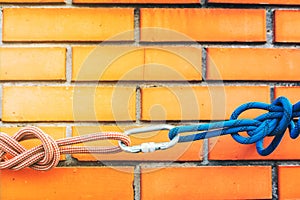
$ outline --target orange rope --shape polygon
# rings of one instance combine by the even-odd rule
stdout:
[[[130,138],[126,135],[122,133],[118,132],[103,132],[61,139],[55,141],[55,140],[45,133],[40,129],[36,127],[24,127],[17,132],[14,136],[10,136],[5,133],[0,132],[0,169],[11,169],[18,170],[23,168],[28,167],[32,168],[36,170],[48,170],[56,166],[60,159],[60,154],[73,154],[94,153],[103,154],[116,153],[121,151],[120,146],[98,147],[92,147],[72,146],[70,145],[81,143],[99,140],[118,140],[122,141],[125,145],[130,146]],[[30,139],[34,139],[35,138],[39,139],[42,143],[42,144],[33,148],[28,150],[22,146],[19,142]],[[13,157],[7,160],[6,153]]]

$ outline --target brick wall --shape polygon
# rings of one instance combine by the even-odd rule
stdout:
[[[177,125],[228,119],[232,111],[241,104],[250,101],[272,102],[274,98],[285,95],[295,104],[298,100],[300,75],[300,17],[299,0],[192,0],[0,0],[1,10],[0,60],[1,108],[1,131],[12,134],[22,126],[31,125],[38,126],[56,139],[102,131],[123,131],[132,127],[166,123]],[[239,145],[228,135],[207,140],[179,144],[169,150],[147,154],[134,154],[122,153],[111,155],[63,155],[58,167],[46,172],[40,172],[29,169],[18,171],[2,170],[0,178],[0,199],[156,199],[160,198],[175,199],[300,199],[300,190],[296,189],[300,182],[300,140],[293,140],[286,136],[273,154],[262,158],[256,152],[255,145]],[[132,136],[133,145],[148,141],[168,141],[167,131]],[[242,116],[252,118],[262,113],[256,110]],[[28,147],[38,145],[38,140],[23,144]],[[94,143],[91,145],[108,145],[105,143]]]

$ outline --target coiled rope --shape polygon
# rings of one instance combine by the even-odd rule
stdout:
[[[116,132],[103,132],[61,139],[55,141],[55,140],[45,133],[40,129],[36,127],[24,127],[18,131],[15,135],[11,137],[5,133],[0,133],[0,169],[9,169],[18,170],[23,168],[28,167],[32,168],[36,170],[48,170],[56,166],[60,159],[60,154],[71,154],[94,153],[99,153],[104,154],[121,152],[120,146],[102,147],[98,147],[70,146],[72,145],[87,142],[99,140],[119,140],[126,144],[126,145],[130,145],[130,138],[122,133]],[[30,139],[34,139],[35,138],[39,139],[42,143],[42,144],[33,148],[28,150],[22,146],[19,142]],[[7,159],[4,155],[9,154],[13,158]]]
[[[249,144],[256,143],[256,148],[258,153],[263,156],[268,155],[274,151],[279,144],[286,130],[289,129],[290,137],[294,139],[298,137],[300,132],[300,121],[294,122],[295,118],[300,117],[300,102],[293,105],[290,102],[286,97],[278,97],[272,104],[268,104],[259,102],[252,102],[244,104],[237,108],[231,115],[230,120],[221,122],[209,123],[197,125],[179,126],[174,128],[169,131],[169,139],[172,140],[177,134],[188,132],[196,132],[201,131],[201,132],[194,134],[182,136],[179,137],[179,142],[183,142],[194,141],[206,138],[216,137],[217,136],[230,134],[236,142],[243,144]],[[269,112],[259,116],[254,119],[237,119],[244,111],[251,109],[261,109]],[[270,135],[274,137],[271,143],[266,147],[263,145],[265,137],[270,137]],[[239,132],[246,132],[249,136],[242,136]]]

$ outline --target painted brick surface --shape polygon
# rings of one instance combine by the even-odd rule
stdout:
[[[3,121],[62,121],[126,121],[130,121],[135,119],[135,94],[133,88],[95,87],[53,87],[41,86],[37,87],[31,86],[25,87],[3,87]],[[124,105],[127,109],[123,109],[117,108],[119,104],[123,108]],[[112,101],[112,96],[115,99]]]
[[[132,3],[143,4],[151,3],[160,4],[188,4],[190,3],[199,4],[199,0],[75,0],[72,2],[77,3],[112,3],[127,3],[134,4]]]
[[[66,52],[65,48],[0,48],[0,80],[65,80],[65,73]]]
[[[269,87],[259,86],[255,86],[241,87],[233,86],[217,87],[213,86],[209,87],[199,87],[195,86],[193,87],[160,87],[142,88],[142,120],[196,120],[203,119],[201,120],[220,119],[228,119],[233,111],[240,105],[249,101],[255,101],[270,102]],[[252,117],[257,116],[261,112],[252,112],[250,111],[241,116],[246,117]]]
[[[276,10],[275,13],[275,25],[274,23],[275,29],[275,42],[299,42],[300,40],[299,34],[300,32],[300,27],[299,29],[300,21],[300,13],[295,10]]]
[[[250,9],[246,10],[236,9],[188,9],[190,10],[182,9],[141,9],[141,33],[141,41],[189,41],[234,42],[261,42],[266,40],[266,34],[265,11],[257,9],[257,10]],[[166,19],[178,19],[175,21]]]
[[[143,199],[156,199],[162,196],[166,199],[175,199],[179,198],[192,199],[200,198],[211,199],[254,199],[263,198],[267,199],[271,198],[271,181],[270,177],[272,168],[259,166],[255,167],[235,166],[233,167],[210,167],[166,168],[162,169],[144,168],[142,169],[141,182],[142,191],[141,195]],[[261,187],[257,187],[256,183],[262,183]]]
[[[125,8],[122,9],[118,8],[113,9],[99,8],[82,8],[80,9],[74,8],[7,8],[3,10],[3,41],[85,41],[101,41],[109,39],[114,40],[133,40],[133,32],[128,32],[133,30],[133,9]],[[118,37],[115,36],[125,32],[126,33]]]
[[[279,198],[282,199],[295,199],[299,198],[300,194],[299,191],[294,189],[297,184],[298,186],[299,182],[299,172],[300,168],[297,166],[279,166],[278,169],[278,178]]]
[[[168,46],[156,47],[142,47],[106,46],[100,47],[73,47],[73,61],[72,80],[77,81],[118,81],[122,80],[129,81],[133,80],[138,81],[178,81],[201,80],[202,76],[201,49],[190,47],[172,47]]]
[[[158,124],[183,125],[208,123],[229,118],[234,109],[246,102],[257,101],[270,103],[279,96],[287,96],[293,104],[299,101],[299,64],[300,3],[296,0],[186,0],[43,0],[0,0],[0,108],[0,131],[12,135],[23,126],[37,126],[56,139],[98,132],[115,131],[124,133],[131,128]],[[299,177],[299,139],[290,139],[288,130],[276,150],[269,156],[257,155],[255,144],[242,145],[235,142],[230,135],[177,144],[172,148],[151,153],[84,154],[62,155],[58,166],[46,172],[24,169],[20,171],[0,170],[0,199],[162,199],[300,199],[297,188]],[[169,142],[168,130],[131,135],[132,146],[148,142]],[[96,141],[78,145],[91,146],[118,145],[116,141]],[[239,117],[252,119],[265,112],[256,109],[244,113]],[[40,144],[38,139],[20,142],[29,149]],[[265,148],[273,137],[264,139]],[[11,155],[5,155],[5,159],[10,159]],[[0,157],[0,166],[4,160]]]
[[[252,4],[267,5],[271,4],[282,5],[299,5],[300,2],[297,0],[288,0],[284,1],[280,0],[208,0],[209,3],[225,3],[242,4]]]
[[[281,81],[299,81],[300,79],[298,75],[300,72],[300,68],[299,64],[300,58],[300,51],[297,49],[286,49],[245,48],[208,48],[207,71],[207,80],[258,80]]]
[[[123,199],[133,199],[132,185],[133,179],[133,168],[114,168],[76,167],[78,168],[59,168],[44,172],[35,171],[30,169],[27,169],[19,171],[9,171],[7,170],[1,171],[1,177],[0,184],[6,187],[1,187],[0,195],[1,199],[56,199],[60,198],[69,199],[116,199],[122,196]],[[20,188],[20,191],[16,192],[15,188]]]

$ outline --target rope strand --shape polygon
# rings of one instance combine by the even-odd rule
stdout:
[[[87,142],[99,140],[118,140],[122,141],[125,145],[130,145],[130,138],[122,133],[116,132],[103,132],[69,138],[60,139],[56,141],[40,129],[36,127],[24,127],[18,131],[15,135],[11,137],[4,133],[0,132],[0,169],[8,169],[19,170],[23,168],[28,167],[32,168],[36,170],[48,170],[56,166],[60,159],[60,154],[71,154],[94,153],[100,154],[116,153],[121,151],[120,146],[102,147],[94,147],[72,146],[71,145]],[[36,138],[40,140],[42,144],[33,148],[28,150],[22,146],[19,142],[26,140],[32,139]],[[6,158],[6,153],[13,157],[9,159]]]

